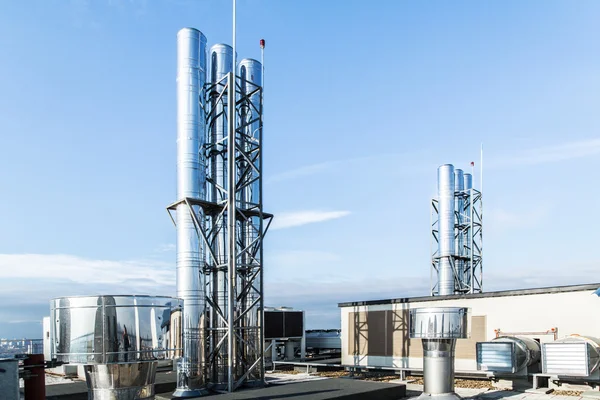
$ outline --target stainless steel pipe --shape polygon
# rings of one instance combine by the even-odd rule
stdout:
[[[178,201],[186,198],[205,199],[205,164],[202,152],[205,141],[205,116],[203,103],[203,91],[206,80],[206,37],[199,31],[192,28],[184,28],[179,31],[177,37],[177,192]],[[204,264],[204,251],[193,221],[192,212],[184,202],[177,206],[177,296],[184,300],[183,319],[183,356],[177,366],[177,389],[174,395],[178,397],[188,397],[200,395],[204,384],[204,337],[205,289],[204,276],[200,269]],[[203,220],[200,209],[194,205],[193,212]]]
[[[454,360],[456,339],[424,339],[422,343],[424,355],[423,362],[424,392],[432,395],[436,395],[454,392]]]
[[[456,233],[455,246],[455,256],[462,256],[465,254],[464,249],[464,232],[461,225],[464,223],[464,204],[465,204],[463,195],[464,187],[464,174],[462,169],[455,169],[454,173],[455,189],[455,198],[456,208],[455,217],[458,230]],[[458,288],[459,292],[464,284],[464,261],[458,258],[455,263],[457,282],[455,292]]]
[[[154,400],[155,396],[155,391],[154,389],[156,370],[158,362],[145,362],[141,363],[130,363],[86,365],[84,368],[88,390],[88,400]]]
[[[455,236],[454,232],[455,210],[455,184],[454,167],[450,164],[446,164],[438,167],[438,186],[439,220],[438,224],[439,232],[439,254],[440,258],[439,269],[439,280],[438,287],[440,295],[447,295],[454,294],[455,290],[455,283],[451,260],[455,250]]]
[[[228,136],[228,119],[226,115],[228,104],[228,96],[222,96],[221,102],[216,100],[223,94],[225,89],[224,84],[228,83],[225,78],[232,71],[233,55],[233,50],[231,46],[224,44],[216,44],[209,49],[210,67],[210,83],[214,85],[210,94],[214,118],[210,122],[209,136],[208,140],[211,145],[210,157],[208,161],[210,178],[212,182],[210,195],[210,202],[221,203],[228,199],[227,193],[229,185],[227,173],[227,149],[224,143]],[[225,319],[229,319],[228,294],[227,263],[229,262],[228,245],[228,219],[231,215],[227,212],[220,221],[218,216],[214,216],[213,225],[218,228],[212,244],[213,251],[217,259],[218,264],[213,269],[211,281],[211,297]],[[220,349],[215,363],[216,369],[211,371],[213,383],[226,381],[227,373],[227,346],[223,345]],[[217,312],[212,312],[211,319],[212,336],[211,340],[214,346],[221,341],[226,332],[227,324],[219,317]]]
[[[410,310],[409,331],[410,338],[422,339],[424,355],[423,362],[424,390],[421,397],[434,396],[438,399],[455,399],[460,397],[454,393],[454,355],[456,339],[469,338],[468,322],[469,318],[469,309],[456,307],[445,307],[443,308],[423,308]]]

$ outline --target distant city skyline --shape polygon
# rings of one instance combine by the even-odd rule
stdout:
[[[265,242],[265,305],[305,309],[307,328],[340,328],[338,302],[427,295],[430,275],[430,199],[436,195],[436,167],[449,162],[468,171],[475,161],[475,185],[479,186],[479,149],[484,145],[484,291],[599,282],[596,246],[600,208],[593,205],[600,192],[596,182],[600,165],[600,54],[597,50],[599,3],[594,1],[410,2],[238,0],[237,57],[260,58],[259,39],[266,38],[265,65],[264,210],[276,216]],[[42,317],[49,315],[49,299],[60,296],[110,294],[175,295],[175,230],[164,208],[175,199],[175,62],[177,30],[190,25],[204,32],[211,44],[231,41],[231,2],[175,0],[31,0],[0,3],[0,46],[5,52],[0,68],[0,183],[0,338],[42,338]]]

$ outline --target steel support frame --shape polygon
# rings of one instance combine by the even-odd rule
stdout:
[[[455,293],[481,293],[483,289],[483,209],[481,192],[475,189],[470,189],[456,192],[455,197],[461,198],[464,202],[463,210],[455,210],[455,238],[462,234],[464,238],[464,247],[463,256],[452,255],[447,257],[452,267],[455,284]],[[439,217],[438,199],[433,199],[431,205],[431,249],[430,290],[432,296],[439,295],[438,281],[440,259],[442,258],[439,253],[439,231],[438,227]],[[462,274],[457,270],[457,266],[463,264]],[[462,263],[456,262],[460,260]]]
[[[262,196],[262,88],[254,85],[250,91],[243,90],[234,73],[229,73],[224,80],[215,84],[209,84],[206,91],[207,138],[211,138],[212,120],[217,117],[216,112],[223,111],[227,124],[227,136],[220,144],[219,157],[223,157],[228,185],[224,188],[217,188],[223,195],[216,205],[217,218],[207,218],[206,223],[207,240],[210,247],[214,246],[214,235],[226,225],[226,260],[219,260],[215,257],[208,259],[206,268],[209,311],[219,316],[208,320],[212,322],[223,322],[209,326],[209,331],[221,331],[220,341],[208,341],[207,364],[209,381],[215,388],[232,392],[245,383],[264,384],[264,333],[262,324],[264,304],[263,287],[263,240],[273,215],[263,213]],[[216,270],[226,271],[227,291],[227,310],[219,310],[212,300],[215,296],[212,292],[216,286],[212,284]],[[254,202],[247,200],[247,187],[258,181],[258,194]],[[215,152],[215,144],[207,140],[206,157]],[[216,91],[221,94],[215,99],[210,98],[214,85],[221,85]],[[259,121],[258,133],[248,131]],[[226,377],[216,371],[226,365]],[[218,184],[209,180],[208,185]],[[257,107],[256,96],[260,98]],[[209,338],[213,332],[207,332]]]
[[[223,158],[228,184],[224,187],[207,175],[207,193],[219,193],[214,200],[186,198],[167,206],[167,210],[174,224],[173,213],[181,203],[185,203],[192,216],[197,233],[207,250],[205,262],[199,269],[206,277],[207,326],[205,334],[206,340],[204,349],[207,381],[209,387],[230,392],[245,384],[264,384],[264,346],[263,241],[274,215],[263,212],[262,191],[262,87],[255,85],[251,91],[242,91],[240,85],[236,83],[235,90],[230,90],[236,74],[230,73],[218,83],[207,84],[204,91],[207,123],[207,139],[204,151],[206,160],[217,157]],[[227,310],[221,310],[215,300],[215,271],[226,271],[227,289]],[[227,137],[217,143],[212,140],[213,120],[223,116],[228,124]],[[217,238],[226,228],[226,260],[216,250]],[[246,187],[258,182],[258,201],[252,202],[245,199]],[[259,127],[258,132],[249,132],[250,127],[258,121]],[[226,365],[226,376],[219,375],[217,370]],[[253,240],[242,240],[249,232],[253,233]],[[259,106],[255,104],[256,95],[260,97]]]

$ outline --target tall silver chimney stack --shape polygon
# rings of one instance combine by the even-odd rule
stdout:
[[[455,243],[455,256],[460,257],[464,257],[464,232],[463,228],[464,218],[464,207],[465,203],[464,198],[464,172],[460,169],[455,169],[454,173],[455,177],[455,194],[456,216],[456,225],[457,227]],[[455,288],[455,291],[462,291],[462,285],[464,281],[464,261],[459,257],[455,262],[457,281]]]
[[[204,345],[205,284],[202,269],[204,262],[204,250],[194,223],[193,213],[202,218],[202,210],[185,199],[205,200],[205,163],[202,151],[205,141],[205,118],[203,102],[203,90],[206,79],[206,37],[198,30],[191,28],[184,28],[179,31],[177,37],[177,194],[178,204],[176,210],[177,242],[177,275],[177,297],[183,299],[183,356],[179,361],[177,367],[177,389],[173,396],[180,397],[194,397],[202,394],[204,385]]]
[[[448,164],[438,167],[438,190],[439,212],[439,254],[440,258],[438,283],[439,295],[453,295],[455,290],[454,275],[452,268],[452,257],[455,251],[455,240],[454,223],[455,217],[454,213],[455,209],[455,199],[454,195],[455,187],[454,165]]]

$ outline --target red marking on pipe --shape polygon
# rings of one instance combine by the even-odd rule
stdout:
[[[265,41],[264,39],[260,39],[260,45],[261,49],[264,49],[265,45]]]
[[[30,354],[24,361],[24,366],[26,370],[28,365],[36,365],[28,370],[31,375],[26,379],[24,379],[24,400],[45,400],[45,379],[44,358],[44,354]]]

